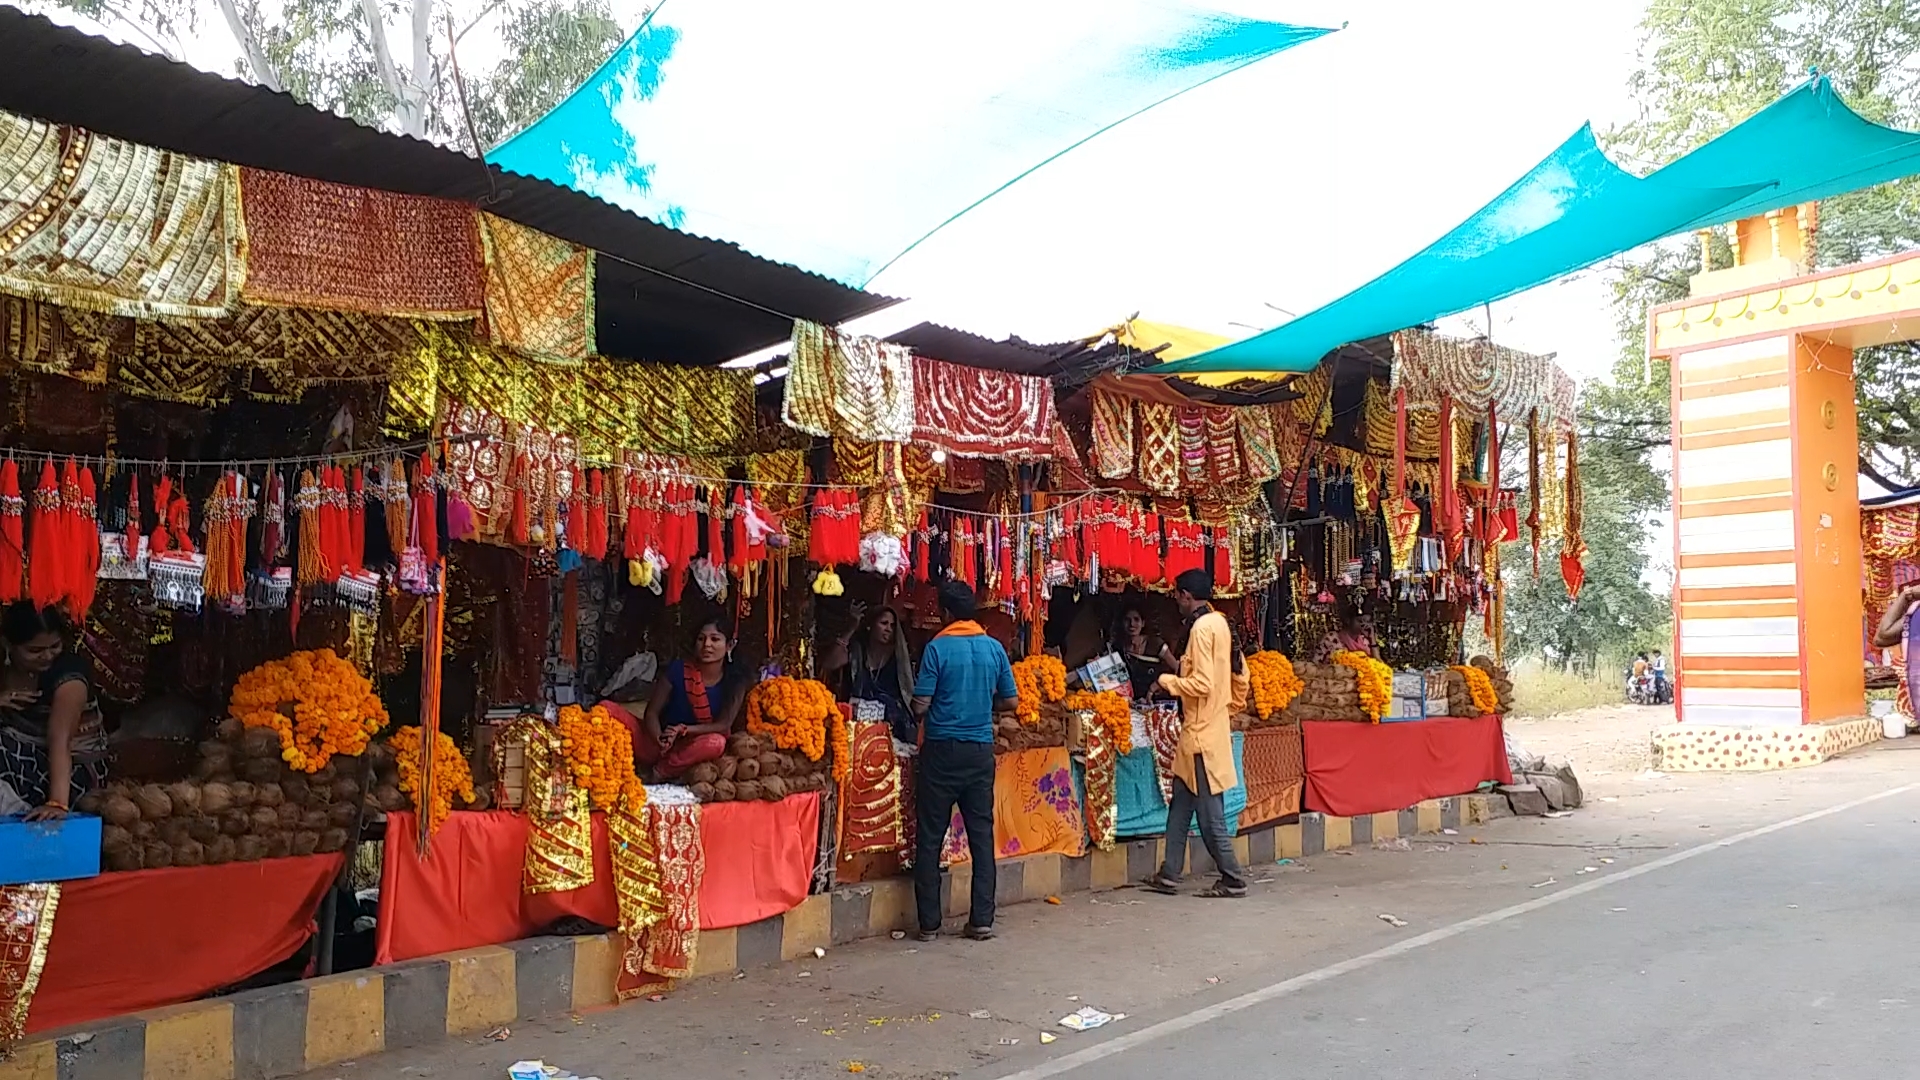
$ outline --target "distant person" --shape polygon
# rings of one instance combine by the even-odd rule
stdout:
[[[1666,662],[1660,650],[1655,649],[1651,652],[1650,666],[1657,700],[1665,700],[1667,687],[1666,680]]]
[[[1230,712],[1236,696],[1236,674],[1244,678],[1244,664],[1236,648],[1228,619],[1212,609],[1213,579],[1205,570],[1191,569],[1177,576],[1175,598],[1188,625],[1186,650],[1178,663],[1178,674],[1161,674],[1159,687],[1181,700],[1182,726],[1174,758],[1163,867],[1144,883],[1156,892],[1177,893],[1190,830],[1197,815],[1200,835],[1219,872],[1218,882],[1197,894],[1204,898],[1239,898],[1248,895],[1248,886],[1228,832],[1223,794],[1239,782],[1232,755]]]
[[[1632,666],[1632,676],[1636,681],[1645,677],[1649,668],[1649,661],[1648,654],[1643,651],[1636,656]]]
[[[1906,667],[1902,677],[1910,702],[1920,703],[1915,691],[1920,691],[1920,664],[1916,664],[1914,624],[1916,617],[1920,617],[1920,580],[1903,585],[1889,601],[1874,635],[1873,643],[1876,648],[1890,648],[1897,645],[1901,646]]]
[[[1317,658],[1323,663],[1329,661],[1336,652],[1358,652],[1378,659],[1371,620],[1357,609],[1344,608],[1339,611],[1335,630],[1323,637]]]
[[[913,692],[912,711],[922,719],[922,740],[916,763],[917,834],[913,872],[919,941],[932,941],[940,932],[943,908],[940,857],[955,806],[959,809],[971,856],[971,898],[966,937],[983,941],[993,937],[997,877],[993,831],[994,776],[993,713],[1014,711],[1017,691],[1006,650],[976,622],[977,598],[972,587],[950,580],[939,587],[939,603],[946,625],[924,650]]]
[[[1150,696],[1160,675],[1166,671],[1161,655],[1165,647],[1159,638],[1151,633],[1143,610],[1137,605],[1129,604],[1123,610],[1112,636],[1111,648],[1121,655],[1129,675],[1132,699],[1143,700]]]
[[[845,670],[842,698],[880,703],[895,738],[911,745],[916,739],[916,723],[910,710],[914,673],[906,640],[904,623],[895,609],[881,606],[868,615],[865,604],[856,601],[850,608],[855,628],[836,638],[820,664],[823,675]]]

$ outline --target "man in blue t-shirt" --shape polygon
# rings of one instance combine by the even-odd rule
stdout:
[[[995,912],[993,713],[1013,711],[1018,695],[1006,651],[975,622],[977,599],[972,587],[950,580],[939,588],[939,601],[946,625],[924,650],[913,693],[912,710],[923,719],[916,771],[917,836],[913,871],[920,941],[930,941],[939,934],[943,914],[940,856],[956,803],[967,835],[972,864],[971,907],[965,935],[977,941],[992,938]]]

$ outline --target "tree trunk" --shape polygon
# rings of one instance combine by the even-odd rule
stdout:
[[[232,35],[242,50],[247,63],[257,83],[275,92],[283,91],[283,85],[277,69],[267,57],[256,36],[239,13],[233,0],[216,0]]]
[[[396,67],[377,0],[360,0],[360,6],[367,23],[377,70],[384,86],[395,102],[395,120],[402,134],[424,137],[426,129],[426,95],[423,89],[425,76],[418,70],[403,78]],[[414,34],[413,49],[415,66],[420,67],[427,52],[426,30],[430,30],[432,0],[415,0],[413,23]]]

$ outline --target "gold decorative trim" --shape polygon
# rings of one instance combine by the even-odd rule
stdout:
[[[1654,310],[1649,317],[1650,353],[1656,356],[1667,356],[1740,339],[1784,335],[1816,327],[1860,324],[1897,317],[1908,311],[1920,312],[1920,254],[1830,274],[1801,278],[1740,293],[1685,302]]]

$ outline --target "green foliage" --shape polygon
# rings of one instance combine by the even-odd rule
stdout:
[[[579,0],[575,3],[542,0],[512,10],[499,29],[511,60],[469,85],[469,102],[481,146],[494,147],[561,102],[619,47],[625,36],[605,0]]]

